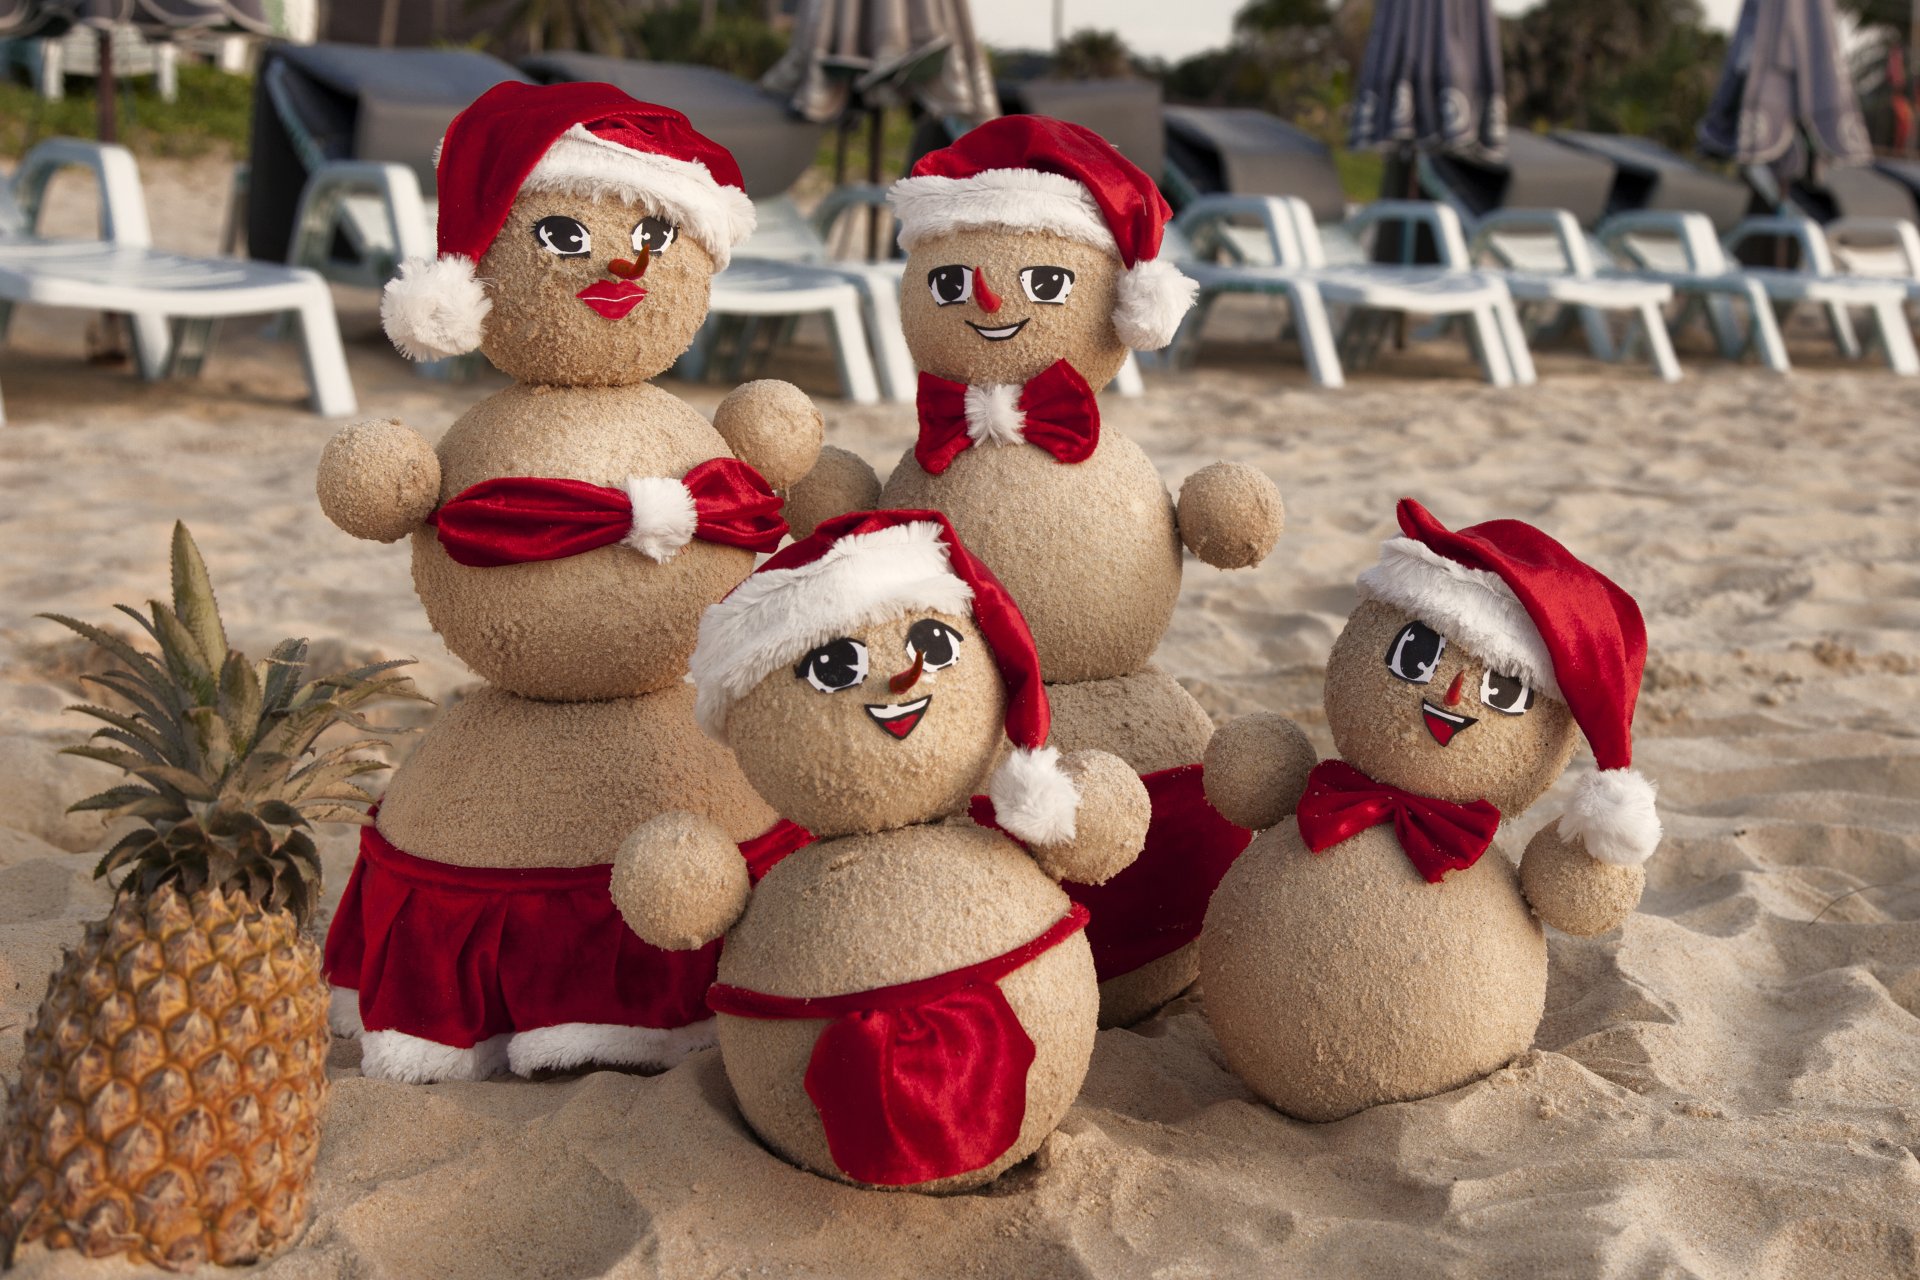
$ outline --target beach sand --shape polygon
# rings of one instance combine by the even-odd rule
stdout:
[[[758,1145],[735,1110],[716,1052],[666,1072],[414,1087],[362,1079],[354,1045],[338,1040],[313,1223],[297,1247],[261,1269],[272,1277],[749,1276],[1920,1276],[1920,455],[1911,384],[1794,346],[1805,367],[1790,380],[1692,357],[1682,385],[1551,353],[1535,390],[1488,391],[1449,344],[1403,353],[1341,394],[1313,391],[1289,347],[1276,366],[1256,307],[1193,374],[1151,376],[1144,399],[1106,401],[1106,424],[1139,440],[1171,486],[1216,457],[1262,466],[1286,495],[1289,531],[1260,569],[1225,574],[1194,562],[1160,660],[1221,720],[1262,708],[1294,715],[1330,751],[1318,696],[1326,655],[1402,495],[1418,496],[1451,525],[1510,515],[1538,523],[1637,595],[1653,647],[1637,725],[1637,765],[1658,784],[1667,831],[1641,908],[1621,932],[1588,941],[1552,934],[1549,1006],[1533,1050],[1488,1080],[1433,1098],[1312,1126],[1268,1110],[1227,1073],[1194,993],[1138,1028],[1101,1032],[1082,1099],[1035,1159],[979,1193],[940,1199],[857,1191],[792,1169]],[[88,874],[106,833],[62,807],[110,781],[106,767],[52,754],[84,732],[63,710],[93,658],[37,610],[94,619],[165,590],[167,528],[185,518],[208,558],[236,644],[258,653],[284,634],[309,635],[328,659],[414,655],[424,689],[443,699],[473,681],[426,627],[402,549],[353,541],[327,524],[312,497],[313,464],[334,425],[306,414],[296,352],[233,324],[200,383],[144,387],[125,369],[83,365],[80,318],[25,312],[0,365],[11,420],[0,440],[0,1077],[14,1075],[23,1032],[61,950],[108,901]],[[395,416],[434,436],[501,379],[449,385],[414,376],[380,344],[366,296],[345,315],[363,416]],[[819,351],[775,367],[823,398],[830,439],[888,466],[910,439],[911,410],[834,402],[831,366]],[[148,166],[163,241],[210,249],[218,219],[190,218],[194,166]],[[19,1261],[26,1277],[114,1276],[133,1271],[30,1248]],[[1503,836],[1510,855],[1564,804],[1586,760]],[[336,827],[324,839],[329,908],[352,866],[353,832]],[[667,384],[710,413],[722,388]]]

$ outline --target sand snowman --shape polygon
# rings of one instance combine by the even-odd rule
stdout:
[[[1089,933],[1101,974],[1103,1025],[1134,1022],[1180,992],[1195,978],[1194,942],[1214,885],[1250,838],[1207,806],[1199,764],[1213,728],[1203,708],[1150,660],[1169,624],[1181,583],[1183,546],[1217,568],[1247,567],[1262,561],[1282,529],[1281,499],[1268,478],[1243,464],[1214,463],[1185,482],[1177,507],[1142,449],[1102,426],[1096,397],[1133,350],[1165,347],[1191,303],[1195,285],[1157,255],[1170,211],[1150,178],[1090,129],[1036,115],[995,119],[921,161],[890,193],[908,256],[901,300],[904,332],[920,370],[918,438],[881,490],[859,459],[828,448],[815,475],[796,489],[788,515],[802,528],[815,514],[862,505],[938,508],[1004,581],[1032,624],[1055,713],[1054,740],[1066,749],[1100,748],[1121,757],[1142,776],[1153,803],[1153,824],[1136,865],[1104,886],[1069,886],[1093,914]]]
[[[1498,1069],[1530,1046],[1544,1007],[1548,957],[1541,922],[1583,936],[1615,929],[1636,907],[1660,832],[1651,786],[1631,769],[1631,721],[1646,653],[1645,626],[1633,598],[1535,527],[1509,519],[1450,532],[1414,500],[1400,503],[1400,536],[1359,580],[1361,600],[1330,655],[1324,706],[1341,759],[1318,762],[1297,727],[1277,715],[1252,715],[1222,728],[1206,755],[1208,793],[1221,812],[1250,827],[1269,827],[1229,871],[1214,896],[1200,944],[1205,1010],[1232,1068],[1274,1107],[1305,1120],[1329,1121],[1380,1103],[1420,1098],[1462,1085]],[[1491,846],[1501,821],[1526,811],[1561,775],[1582,732],[1600,769],[1581,782],[1568,812],[1530,840],[1518,870]]]
[[[713,1003],[725,1068],[747,1122],[777,1152],[806,1169],[869,1186],[951,1191],[982,1184],[1033,1152],[1071,1105],[1086,1071],[1096,1031],[1098,994],[1082,909],[1054,881],[1106,879],[1133,860],[1149,821],[1146,791],[1123,761],[1096,750],[1063,755],[1047,744],[1049,704],[1031,637],[1013,599],[935,511],[890,511],[841,515],[778,554],[703,618],[692,666],[702,727],[732,747],[749,779],[773,807],[815,839],[772,865],[750,865],[721,825],[684,813],[640,826],[615,865],[613,896],[635,931],[658,947],[699,947],[725,933]],[[959,817],[984,781],[998,830]]]
[[[440,715],[388,787],[328,937],[336,1031],[361,1034],[366,1074],[424,1082],[599,1063],[659,1067],[712,1040],[704,999],[716,953],[671,954],[643,946],[623,925],[607,894],[612,857],[632,827],[664,811],[694,810],[743,840],[775,823],[725,750],[698,733],[685,674],[701,611],[737,585],[786,532],[776,492],[813,465],[821,422],[805,396],[783,383],[750,383],[725,399],[713,423],[649,382],[685,349],[705,316],[711,279],[754,220],[734,159],[671,109],[640,103],[608,85],[500,85],[481,97],[451,124],[438,162],[440,258],[407,264],[382,300],[386,330],[403,353],[420,360],[479,350],[518,382],[467,411],[435,447],[395,421],[350,426],[327,445],[317,477],[322,508],[348,534],[386,542],[411,537],[414,584],[436,631],[488,684]]]

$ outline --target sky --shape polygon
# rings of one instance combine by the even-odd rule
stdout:
[[[1060,0],[1065,10],[1065,29],[1070,32],[1086,27],[1116,30],[1135,52],[1175,59],[1228,43],[1232,17],[1244,0]],[[1053,0],[970,0],[976,28],[981,40],[998,47],[1043,49],[1051,45]],[[1738,12],[1740,0],[1703,0],[1709,18],[1717,27],[1730,28]],[[1509,14],[1524,11],[1534,0],[1494,0],[1498,11]]]

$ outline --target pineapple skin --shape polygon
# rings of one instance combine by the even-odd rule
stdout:
[[[170,1270],[258,1261],[292,1240],[305,1225],[326,1097],[326,988],[320,976],[321,952],[288,912],[260,912],[239,892],[206,887],[187,896],[168,884],[144,901],[124,894],[106,920],[89,925],[83,944],[67,953],[25,1038],[20,1084],[11,1091],[0,1127],[0,1260],[16,1246],[36,1240],[96,1257],[124,1254]]]

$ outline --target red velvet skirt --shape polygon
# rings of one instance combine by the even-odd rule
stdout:
[[[324,970],[333,986],[358,990],[361,1020],[367,1031],[394,1030],[452,1047],[467,1048],[494,1036],[571,1023],[672,1029],[708,1019],[705,992],[714,979],[720,943],[684,952],[662,951],[635,937],[610,899],[610,864],[570,868],[469,868],[430,861],[400,851],[370,825],[363,827],[360,854],[325,941]]]

